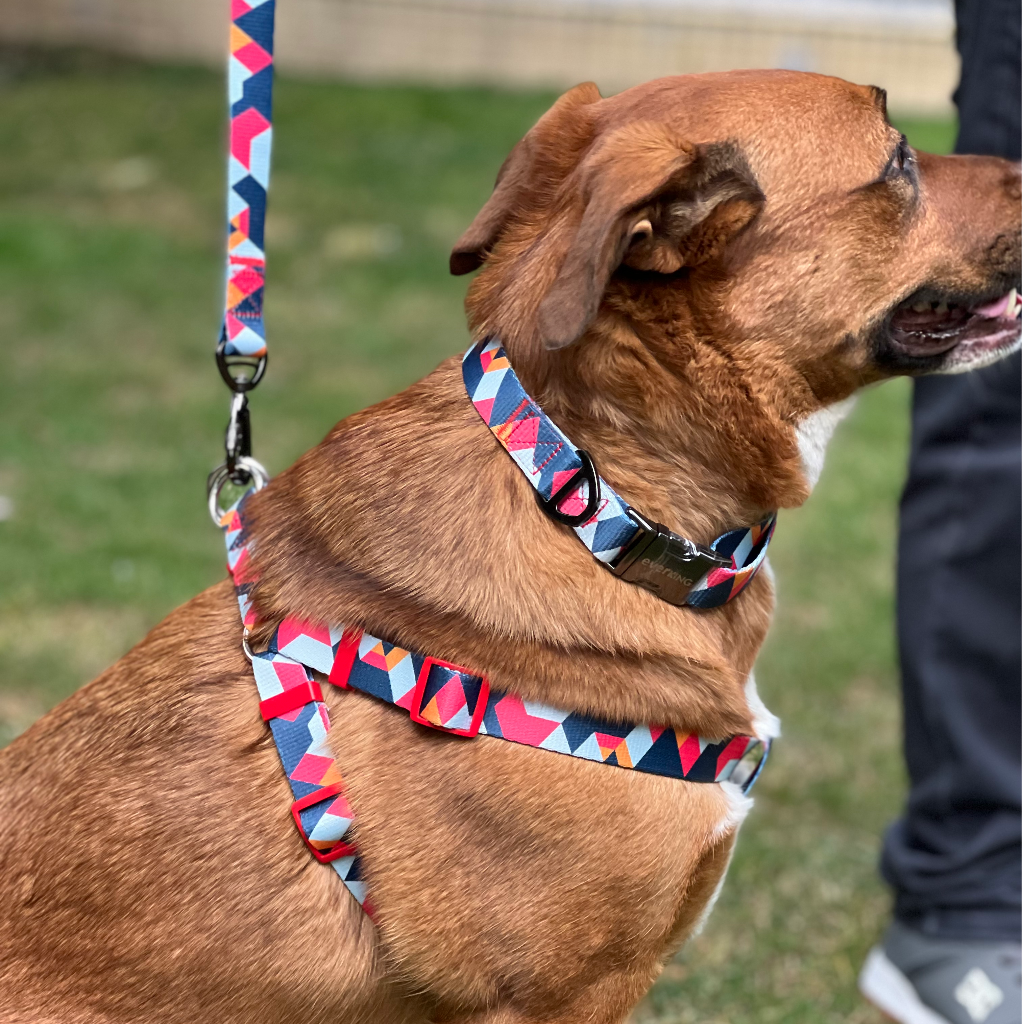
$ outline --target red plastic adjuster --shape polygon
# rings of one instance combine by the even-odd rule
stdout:
[[[343,689],[348,689],[348,679],[358,654],[358,649],[363,633],[362,629],[356,628],[351,630],[347,629],[343,632],[328,679],[331,684]]]
[[[266,721],[279,717],[304,706],[314,701],[323,701],[323,694],[318,681],[308,679],[305,683],[285,689],[282,693],[273,696],[261,701],[259,707],[262,718]]]
[[[357,854],[356,846],[346,842],[342,839],[327,851],[320,850],[311,843],[302,825],[300,814],[301,810],[344,793],[344,788],[342,784],[336,783],[322,788],[294,801],[291,807],[291,812],[302,840],[318,861],[322,863],[328,863],[342,857]]]
[[[465,667],[427,656],[423,662],[413,692],[410,707],[410,717],[414,722],[448,734],[473,738],[478,735],[490,693],[489,682],[486,677],[478,675]],[[435,665],[468,676],[480,679],[480,686],[470,725],[467,729],[458,729],[436,724],[422,717],[421,706],[430,670]]]

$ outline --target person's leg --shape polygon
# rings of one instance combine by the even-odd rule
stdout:
[[[925,934],[960,939],[1020,939],[1021,924],[1021,576],[1021,361],[1020,354],[1005,362],[959,377],[921,379],[915,385],[911,465],[901,507],[898,583],[898,622],[903,689],[905,750],[911,783],[905,816],[891,827],[884,842],[883,873],[895,890],[895,917]]]
[[[863,992],[905,1024],[1020,1024],[1021,846],[1021,356],[964,376],[925,378],[915,382],[911,456],[900,516],[897,614],[903,691],[905,748],[911,788],[904,817],[887,830],[882,859],[882,872],[895,891],[894,921],[883,946],[872,951],[861,978]],[[955,97],[960,114],[957,151],[1021,158],[1021,0],[957,0],[958,42],[963,76]]]

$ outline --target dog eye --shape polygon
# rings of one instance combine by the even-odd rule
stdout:
[[[901,136],[899,144],[891,156],[883,174],[883,179],[888,180],[899,177],[908,177],[913,160],[913,154],[908,144],[905,136]]]

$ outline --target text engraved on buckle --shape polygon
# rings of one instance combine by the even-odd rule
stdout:
[[[610,568],[617,576],[653,592],[661,599],[674,605],[684,605],[686,596],[699,581],[713,569],[731,566],[731,560],[675,534],[660,523],[651,524],[631,507],[626,511],[638,525],[638,535]]]

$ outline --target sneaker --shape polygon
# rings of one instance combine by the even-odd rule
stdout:
[[[1021,975],[1021,944],[1011,942],[973,942],[928,937],[898,922],[892,922],[882,944],[871,949],[860,975],[859,988],[864,996],[890,1018],[902,1024],[1022,1024]]]

